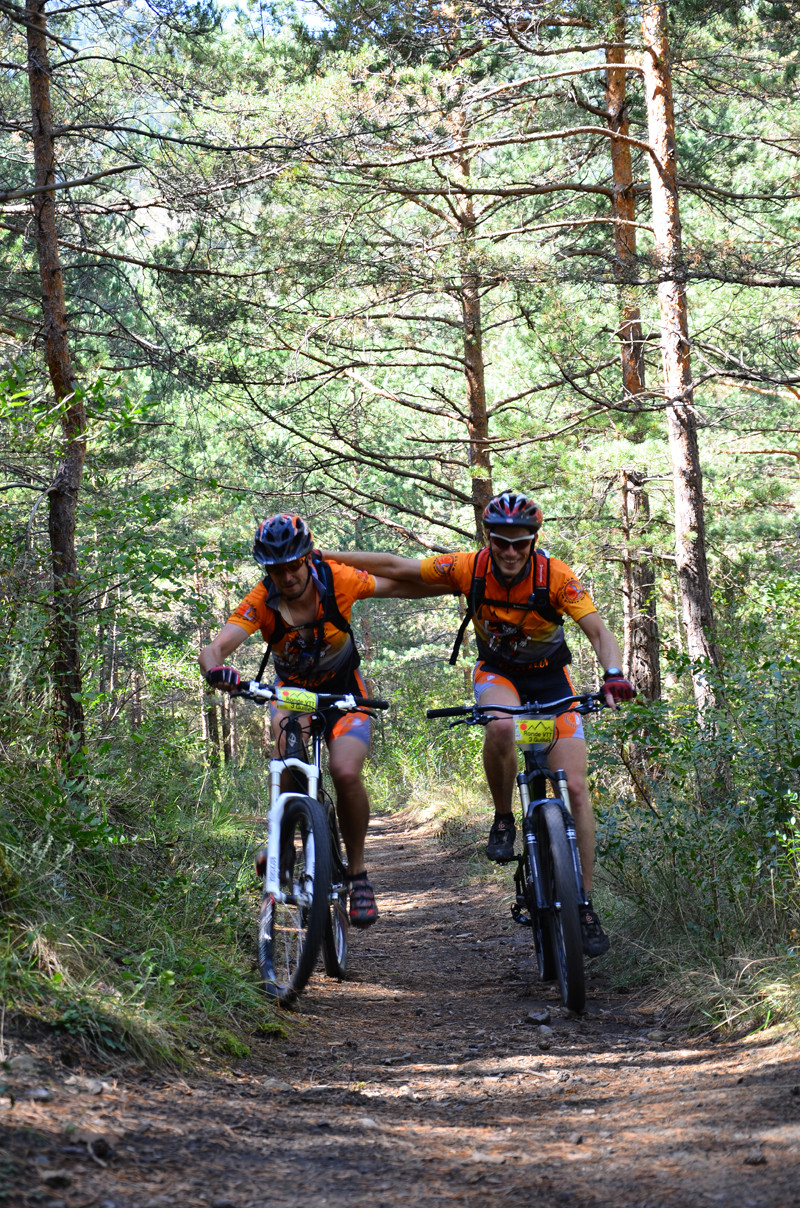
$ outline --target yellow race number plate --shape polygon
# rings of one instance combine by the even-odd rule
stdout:
[[[556,718],[551,716],[531,718],[519,717],[515,718],[515,739],[517,743],[526,744],[548,744],[553,742],[555,737],[555,728]]]
[[[301,713],[310,713],[316,710],[317,704],[317,694],[304,689],[292,687],[281,687],[276,690],[275,704],[280,708]]]

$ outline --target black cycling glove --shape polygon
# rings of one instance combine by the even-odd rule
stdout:
[[[230,666],[223,665],[213,667],[206,672],[205,678],[209,686],[226,690],[236,690],[240,685],[240,676],[237,670]]]
[[[614,668],[605,673],[603,686],[610,694],[615,703],[635,699],[636,692],[631,684],[618,669]]]

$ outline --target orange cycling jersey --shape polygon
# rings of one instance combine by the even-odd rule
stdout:
[[[542,617],[535,611],[534,562],[532,557],[527,573],[519,582],[507,587],[495,576],[490,558],[486,573],[484,597],[473,620],[479,656],[494,667],[512,667],[528,671],[559,667],[572,660],[564,639],[562,626],[553,620]],[[567,565],[555,558],[549,558],[549,601],[559,613],[565,613],[577,621],[596,610],[590,595]],[[477,553],[457,552],[424,559],[419,569],[423,581],[430,584],[447,584],[469,596]],[[537,564],[546,556],[536,551]]]
[[[248,594],[229,618],[229,623],[240,625],[251,635],[259,628],[266,642],[271,643],[276,673],[283,683],[320,688],[325,682],[347,673],[357,661],[353,636],[326,619],[323,597],[325,586],[312,562],[310,572],[318,594],[316,621],[293,627],[279,613],[280,596],[273,583],[267,578]],[[375,578],[367,572],[329,560],[338,612],[348,622],[354,601],[374,596]]]

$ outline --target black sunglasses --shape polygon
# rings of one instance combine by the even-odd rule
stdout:
[[[512,539],[500,537],[494,534],[490,534],[490,540],[493,546],[499,551],[507,551],[512,550],[526,546],[530,546],[533,540],[533,536],[516,538]]]

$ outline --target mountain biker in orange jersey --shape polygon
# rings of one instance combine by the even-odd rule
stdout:
[[[573,619],[587,636],[604,671],[604,690],[610,708],[635,694],[620,670],[622,659],[619,645],[598,613],[590,597],[568,566],[534,547],[543,519],[542,511],[523,495],[508,491],[492,499],[482,515],[489,543],[485,551],[445,554],[418,560],[380,553],[336,553],[331,556],[397,582],[415,596],[424,584],[433,595],[443,585],[465,593],[472,609],[478,657],[473,674],[475,698],[483,705],[516,705],[528,699],[544,704],[575,693],[567,668],[572,659],[562,629],[564,613]],[[516,832],[512,810],[512,796],[518,765],[512,718],[498,715],[485,728],[483,762],[496,813],[485,850],[489,859],[503,862],[512,859]],[[594,857],[594,818],[588,791],[586,747],[580,715],[570,712],[559,717],[549,765],[565,770],[587,894],[590,899]],[[581,915],[584,952],[591,957],[606,952],[610,943],[590,900]]]
[[[199,662],[208,684],[223,691],[235,691],[240,682],[239,673],[225,661],[258,628],[268,644],[267,653],[273,654],[277,683],[319,691],[369,695],[357,670],[360,659],[349,623],[352,606],[357,600],[373,597],[409,597],[409,585],[324,559],[314,551],[312,534],[304,520],[295,515],[281,514],[270,517],[257,527],[252,555],[266,572],[261,583],[248,593],[216,636],[200,651]],[[326,736],[329,750],[329,768],[336,792],[337,813],[348,859],[350,921],[357,927],[368,927],[378,919],[374,891],[365,869],[364,850],[369,818],[369,802],[362,775],[372,728],[368,715],[356,712],[342,715]],[[272,729],[278,748],[280,744],[280,724],[287,711],[272,707]],[[430,594],[421,587],[417,595]]]

